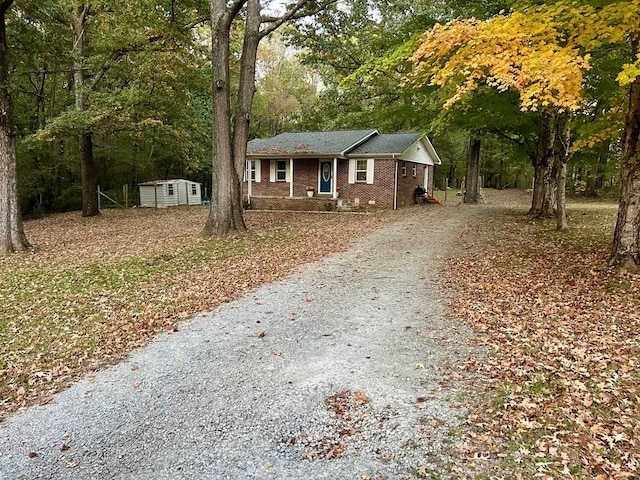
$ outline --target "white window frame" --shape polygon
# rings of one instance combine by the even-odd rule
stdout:
[[[355,180],[356,183],[367,183],[367,160],[358,159],[356,161]]]
[[[417,164],[414,163],[412,167],[412,176],[415,178],[417,175]]]
[[[402,177],[406,177],[407,175],[407,164],[406,160],[402,165]]]
[[[281,159],[275,159],[270,161],[270,182],[290,182],[291,174],[292,169],[291,160]],[[285,166],[285,179],[278,179],[277,176],[278,171],[277,168],[277,162],[284,162]],[[280,173],[284,170],[279,170]]]
[[[275,173],[275,178],[276,182],[286,182],[287,180],[287,161],[285,160],[276,160]]]
[[[254,160],[246,160],[246,166],[244,176],[244,181],[246,182],[250,179],[251,183],[261,183],[261,159],[256,159]],[[251,178],[249,177],[249,173],[251,173]]]
[[[174,185],[170,183],[168,184],[167,185],[167,196],[174,196],[175,192],[174,187]]]
[[[350,184],[359,183],[374,184],[374,173],[375,159],[349,159],[349,174],[348,181]],[[365,170],[357,170],[357,161],[366,161],[366,180],[358,179],[357,173],[361,173]]]
[[[191,186],[191,195],[197,195],[197,188],[195,183],[192,183]]]

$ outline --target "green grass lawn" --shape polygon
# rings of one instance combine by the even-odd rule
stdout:
[[[204,239],[199,234],[207,214],[206,208],[191,207],[163,210],[146,209],[110,210],[95,218],[81,218],[78,213],[63,214],[26,222],[25,227],[29,239],[37,248],[37,252],[0,257],[0,346],[0,416],[30,403],[46,401],[49,396],[85,372],[116,361],[160,332],[173,330],[179,321],[233,299],[260,284],[280,277],[299,264],[348,247],[351,240],[380,226],[393,217],[382,215],[320,215],[247,212],[246,216],[249,232],[217,239]]]

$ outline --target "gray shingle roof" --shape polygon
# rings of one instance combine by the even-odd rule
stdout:
[[[258,155],[290,157],[311,155],[326,156],[339,156],[349,151],[373,135],[378,133],[376,129],[354,130],[319,132],[301,132],[283,133],[271,138],[263,139],[255,139],[249,142],[247,155]]]
[[[412,133],[381,134],[370,139],[349,152],[351,155],[382,154],[401,154],[415,142],[423,136],[419,133],[411,132]]]

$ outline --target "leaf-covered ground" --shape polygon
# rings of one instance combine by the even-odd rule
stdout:
[[[489,354],[459,367],[482,372],[489,380],[480,403],[470,416],[461,454],[480,465],[486,457],[504,464],[500,476],[516,478],[639,478],[640,466],[640,276],[605,267],[615,218],[615,204],[578,202],[570,207],[570,231],[557,233],[552,221],[532,221],[525,215],[528,196],[488,191],[488,206],[454,207],[460,198],[449,195],[447,214],[455,215],[455,208],[477,208],[477,214],[464,232],[450,232],[463,255],[448,260],[447,285],[455,294],[449,314],[471,324]],[[84,373],[116,361],[161,331],[171,332],[181,320],[235,298],[262,283],[281,277],[297,265],[349,247],[352,240],[402,215],[411,214],[411,209],[374,215],[247,213],[249,232],[211,241],[199,236],[207,211],[196,207],[191,209],[108,211],[98,218],[81,218],[76,212],[27,222],[26,231],[38,253],[0,257],[0,417],[32,402],[50,402],[50,395]]]
[[[347,248],[352,240],[377,228],[398,215],[393,213],[368,215],[304,214],[247,212],[248,232],[220,239],[204,239],[199,234],[208,213],[204,206],[163,210],[146,209],[108,210],[97,218],[83,218],[76,212],[25,222],[27,237],[37,248],[37,252],[0,258],[0,418],[22,406],[36,402],[47,403],[51,395],[82,374],[116,361],[133,349],[147,343],[157,332],[174,330],[179,321],[238,297],[260,284],[282,276],[298,265]]]
[[[526,208],[489,207],[463,238],[472,254],[449,259],[447,284],[457,295],[451,305],[450,315],[470,323],[478,335],[478,341],[488,347],[489,356],[481,365],[471,362],[466,368],[483,370],[490,379],[485,400],[469,418],[469,457],[475,460],[488,457],[500,458],[512,478],[640,478],[640,275],[616,272],[606,266],[616,211],[614,204],[579,202],[570,207],[570,231],[556,233],[553,221],[533,221],[525,215]]]

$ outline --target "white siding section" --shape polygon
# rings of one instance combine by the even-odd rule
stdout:
[[[145,207],[155,207],[162,208],[171,206],[186,205],[199,205],[201,202],[201,184],[197,182],[190,182],[192,181],[178,179],[160,182],[156,182],[155,185],[139,185],[140,197],[140,206]],[[168,194],[173,191],[172,195]]]
[[[426,136],[417,141],[404,151],[398,158],[410,162],[426,165],[441,165],[441,160],[430,141]]]
[[[156,203],[154,192],[155,187],[151,185],[142,185],[138,188],[140,188],[140,206],[145,207],[155,207],[155,201]]]
[[[434,165],[434,160],[428,151],[427,146],[423,143],[422,138],[405,150],[400,157],[401,159],[409,162],[416,163],[424,165]]]

